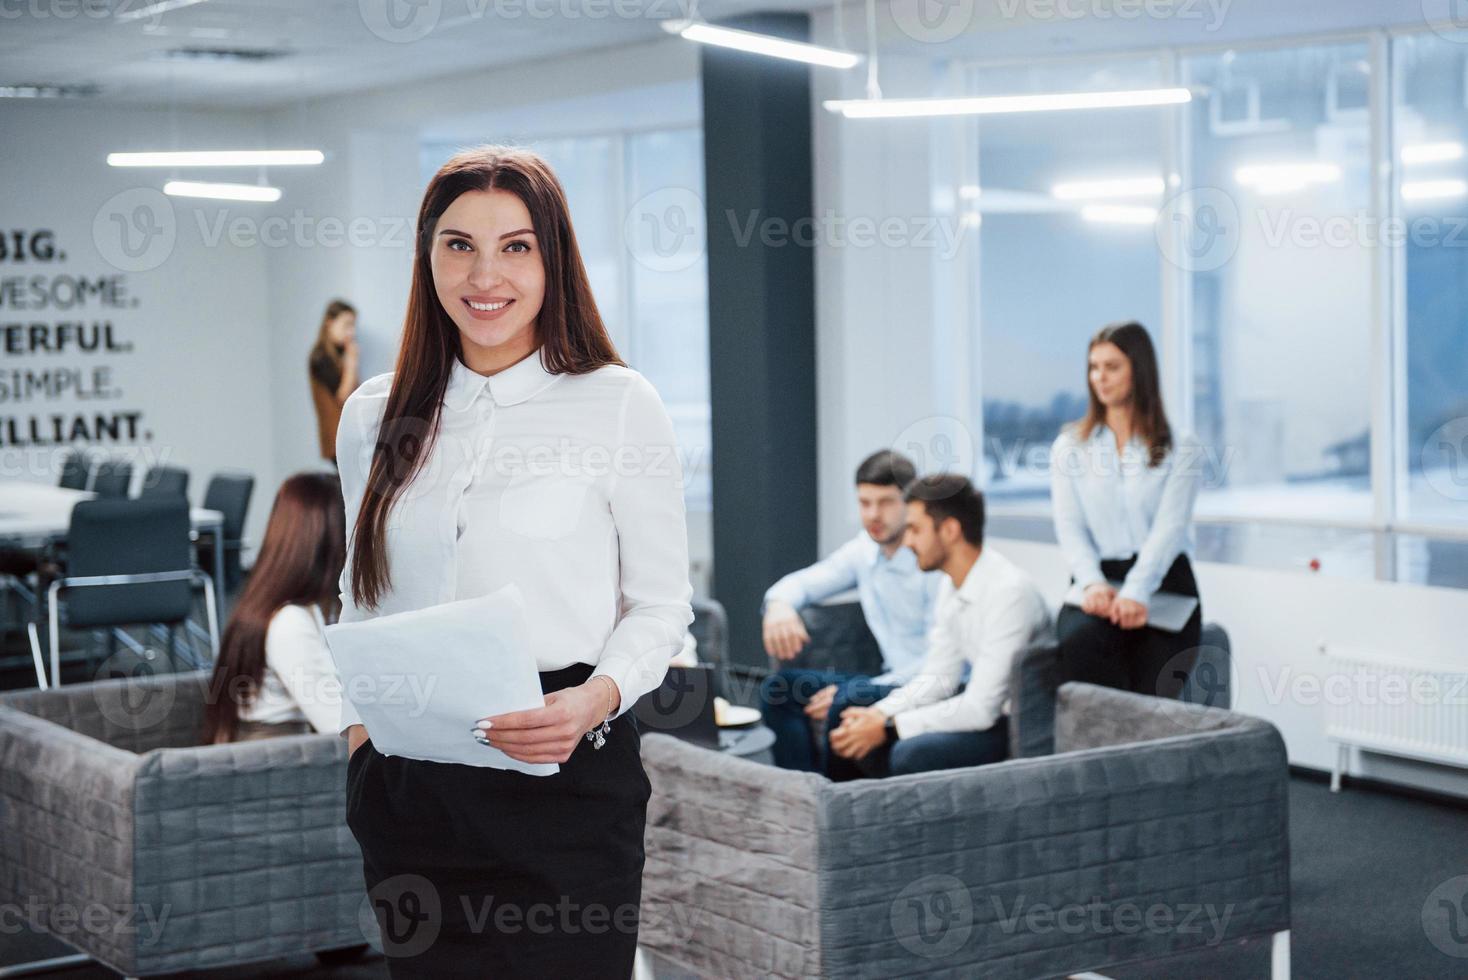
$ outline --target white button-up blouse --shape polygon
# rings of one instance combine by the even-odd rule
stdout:
[[[654,387],[634,370],[610,364],[582,376],[546,372],[538,351],[492,376],[481,376],[455,360],[443,400],[437,437],[426,463],[394,503],[385,529],[390,585],[375,610],[360,609],[352,600],[350,552],[341,580],[342,622],[350,622],[488,594],[513,582],[525,598],[529,640],[540,672],[582,663],[611,678],[621,691],[620,714],[661,683],[670,660],[681,648],[692,617],[682,473],[672,424]],[[337,453],[346,511],[347,541],[351,542],[392,374],[371,377],[347,400],[338,432]],[[360,722],[353,705],[343,696],[339,731]],[[405,656],[428,655],[432,651],[404,651]]]
[[[1118,595],[1147,605],[1176,558],[1192,551],[1192,514],[1201,483],[1203,458],[1202,444],[1190,433],[1175,431],[1172,448],[1161,462],[1152,467],[1146,445],[1135,435],[1119,453],[1114,433],[1103,422],[1094,428],[1089,439],[1082,442],[1070,426],[1063,430],[1051,448],[1052,510],[1057,539],[1076,584],[1083,586],[1105,581],[1099,563],[1104,559],[1137,558]]]

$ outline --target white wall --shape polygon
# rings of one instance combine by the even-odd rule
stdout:
[[[269,372],[271,359],[264,256],[211,235],[213,208],[160,194],[165,172],[108,168],[104,158],[109,151],[247,145],[260,138],[259,119],[249,114],[104,109],[63,103],[27,104],[0,102],[0,162],[7,188],[3,230],[10,245],[15,231],[53,231],[58,253],[52,262],[16,261],[10,248],[0,262],[0,278],[56,280],[118,276],[129,298],[118,308],[89,304],[76,310],[17,309],[13,294],[0,290],[0,323],[112,322],[117,340],[133,347],[118,353],[3,353],[0,363],[8,383],[15,372],[76,368],[89,377],[97,367],[111,373],[106,397],[36,397],[24,403],[0,400],[0,419],[67,417],[141,413],[135,437],[92,443],[99,448],[134,458],[135,487],[148,466],[165,462],[191,471],[190,497],[199,504],[209,476],[226,468],[271,473]],[[10,445],[0,422],[0,477],[54,483],[63,452],[52,445],[27,449]],[[264,520],[257,505],[249,529],[257,537]]]
[[[1326,704],[1354,701],[1368,704],[1394,695],[1364,683],[1341,686],[1338,681],[1325,682],[1334,672],[1318,651],[1322,643],[1415,662],[1442,670],[1468,673],[1460,624],[1468,621],[1468,591],[1374,582],[1345,581],[1304,572],[1279,571],[1199,561],[1195,566],[1206,619],[1221,624],[1229,633],[1234,666],[1234,708],[1267,719],[1282,731],[1292,763],[1327,770],[1334,764],[1336,747],[1324,737]],[[1468,796],[1468,772],[1362,752],[1352,759],[1351,773]],[[997,539],[991,545],[1028,570],[1054,607],[1061,601],[1069,575],[1057,545]],[[1444,692],[1448,704],[1423,703],[1422,711],[1468,711],[1468,688]]]

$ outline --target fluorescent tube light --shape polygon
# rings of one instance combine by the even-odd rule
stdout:
[[[117,152],[107,154],[107,164],[114,167],[214,167],[227,166],[242,167],[265,166],[318,165],[324,161],[324,154],[318,150],[234,150],[230,151],[189,151]]]
[[[1158,212],[1155,208],[1136,206],[1111,205],[1089,205],[1081,209],[1081,217],[1087,222],[1133,225],[1152,225],[1157,220]]]
[[[1406,201],[1417,201],[1447,199],[1468,196],[1468,182],[1455,179],[1443,180],[1404,182],[1401,186],[1401,198]]]
[[[827,100],[822,104],[827,110],[840,113],[847,118],[888,118],[995,114],[1176,105],[1190,102],[1191,94],[1186,87],[1138,90],[949,98],[883,99]]]
[[[861,62],[861,56],[855,53],[748,31],[720,27],[697,21],[663,21],[664,29],[679,35],[687,40],[826,67],[849,69]]]
[[[1161,195],[1165,189],[1165,181],[1160,177],[1149,177],[1063,182],[1055,184],[1052,188],[1052,196],[1061,200],[1086,200]]]
[[[1401,152],[1402,161],[1406,164],[1420,164],[1455,161],[1462,158],[1464,154],[1464,145],[1459,142],[1440,142],[1404,146]]]
[[[281,189],[267,186],[225,183],[211,183],[187,181],[169,181],[163,186],[164,193],[173,196],[256,202],[276,202],[281,196]]]

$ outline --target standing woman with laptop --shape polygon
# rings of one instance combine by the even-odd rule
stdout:
[[[544,707],[487,718],[464,718],[463,737],[527,763],[557,763],[554,776],[391,756],[376,752],[352,702],[344,695],[340,728],[349,738],[347,820],[362,849],[365,875],[393,977],[629,977],[636,949],[646,805],[650,792],[630,707],[660,683],[692,620],[682,479],[672,424],[654,387],[620,360],[599,315],[578,249],[561,184],[541,157],[522,149],[486,146],[456,154],[430,180],[419,212],[411,294],[395,373],[370,378],[346,403],[337,444],[348,523],[341,621],[350,622],[482,596],[514,584],[524,597],[527,633],[545,696]],[[431,671],[432,645],[402,651],[405,670]]]
[[[1081,590],[1081,603],[1063,605],[1056,624],[1065,678],[1170,698],[1177,696],[1197,654],[1203,617],[1199,603],[1180,631],[1172,632],[1148,623],[1149,602],[1158,591],[1196,598],[1199,594],[1189,558],[1192,514],[1200,482],[1200,447],[1193,435],[1172,432],[1164,410],[1155,351],[1146,329],[1136,322],[1107,325],[1091,339],[1087,358],[1089,406],[1084,418],[1067,426],[1053,443],[1051,461],[1053,514],[1058,542],[1071,573],[1072,591]]]

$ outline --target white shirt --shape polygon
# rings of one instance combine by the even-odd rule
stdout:
[[[683,478],[672,424],[653,386],[632,369],[609,364],[583,376],[546,372],[538,351],[489,378],[475,373],[456,359],[444,394],[437,438],[424,466],[393,504],[385,531],[391,583],[375,610],[359,609],[352,599],[350,553],[341,579],[342,623],[489,594],[513,582],[525,598],[529,641],[539,671],[553,671],[582,662],[618,684],[621,714],[660,683],[692,620]],[[350,543],[392,377],[386,373],[365,381],[344,405],[337,446]],[[343,697],[339,730],[360,722],[355,708]],[[406,657],[432,655],[426,651],[404,651]]]
[[[890,556],[864,531],[826,558],[806,568],[785,575],[767,590],[763,601],[782,600],[798,610],[856,587],[863,615],[883,655],[885,673],[873,679],[876,684],[900,685],[913,677],[921,665],[933,613],[944,576],[941,572],[922,572],[911,549],[902,546]]]
[[[1083,587],[1106,580],[1100,569],[1101,559],[1139,558],[1127,576],[1118,595],[1146,605],[1177,557],[1192,550],[1191,517],[1201,481],[1203,454],[1200,442],[1190,434],[1175,434],[1173,447],[1159,465],[1150,466],[1146,445],[1135,435],[1118,454],[1114,433],[1104,423],[1096,426],[1083,444],[1068,426],[1053,443],[1051,457],[1052,507],[1057,539],[1076,584]]]
[[[265,670],[253,700],[240,706],[238,717],[242,721],[269,723],[308,721],[317,732],[336,731],[340,700],[340,683],[324,637],[324,621],[318,606],[289,604],[278,609],[268,624],[265,645]]]
[[[1050,625],[1049,611],[1040,592],[1027,573],[987,545],[957,590],[946,574],[926,656],[917,677],[874,705],[885,715],[894,718],[899,739],[931,732],[983,731],[993,726],[1008,709],[1011,668],[1016,657],[1043,635]],[[968,686],[956,694],[966,664],[969,668]]]

